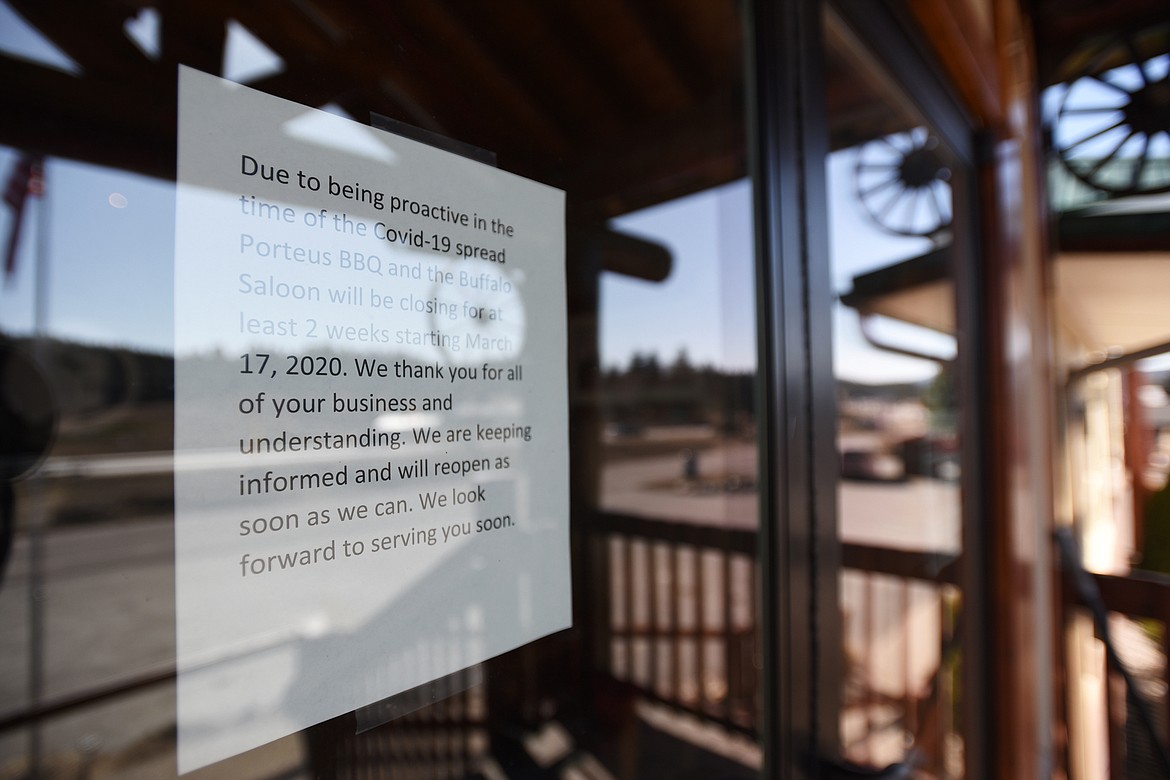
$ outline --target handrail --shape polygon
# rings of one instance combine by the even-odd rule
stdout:
[[[732,552],[750,555],[755,555],[758,532],[754,529],[730,528],[692,523],[654,519],[638,516],[606,512],[592,514],[587,531],[610,533],[649,538],[657,541],[682,543],[690,545],[717,548]]]
[[[15,728],[28,726],[48,718],[102,702],[158,685],[171,682],[176,678],[175,668],[167,668],[130,679],[91,688],[43,703],[38,703],[21,710],[0,717],[0,734]]]
[[[1103,600],[1110,610],[1123,613],[1131,617],[1145,618],[1164,621],[1170,618],[1170,576],[1138,572],[1123,576],[1091,573]]]
[[[1096,362],[1069,371],[1067,381],[1070,384],[1084,377],[1099,371],[1111,368],[1116,368],[1170,352],[1170,341],[1120,355],[1112,356]]]
[[[905,550],[852,543],[843,543],[842,547],[842,567],[871,573],[935,583],[958,584],[957,566],[959,558],[957,554]]]
[[[1091,611],[1097,633],[1105,647],[1107,659],[1121,676],[1138,716],[1150,739],[1155,758],[1165,777],[1170,778],[1170,753],[1157,727],[1152,708],[1148,701],[1119,655],[1112,639],[1108,618],[1109,607],[1099,587],[1097,578],[1083,568],[1080,548],[1070,529],[1062,528],[1054,532],[1065,570],[1081,603]],[[1151,586],[1170,590],[1168,586],[1151,582]],[[1138,584],[1142,580],[1133,580]]]

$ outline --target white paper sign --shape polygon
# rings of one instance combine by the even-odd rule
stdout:
[[[175,280],[176,342],[175,447],[179,771],[189,771],[467,667],[570,625],[564,211],[563,192],[437,149],[184,68],[180,74]]]

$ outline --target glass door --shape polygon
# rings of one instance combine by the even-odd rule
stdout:
[[[264,778],[757,777],[762,765],[766,655],[759,640],[758,407],[744,5],[732,2],[368,2],[72,3],[0,1],[0,248],[0,418],[4,450],[0,602],[0,776]]]

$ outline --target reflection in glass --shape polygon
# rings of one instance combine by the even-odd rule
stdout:
[[[667,248],[670,272],[656,282],[610,274],[602,278],[599,402],[603,425],[599,523],[610,533],[604,550],[613,605],[603,628],[609,639],[607,665],[618,678],[647,691],[662,702],[723,725],[706,738],[750,766],[759,766],[760,753],[748,738],[759,730],[756,543],[758,494],[754,404],[755,356],[754,313],[745,303],[753,298],[750,187],[740,181],[615,219],[614,228]],[[670,728],[669,708],[649,715],[663,727]]]
[[[751,292],[752,265],[750,187],[741,182],[615,219],[616,228],[661,244],[670,252],[670,272],[663,281],[651,282],[610,274],[603,277],[601,320],[602,403],[605,461],[600,504],[608,511],[638,516],[741,528],[756,527],[756,459],[752,387],[756,357]]]
[[[949,226],[951,219],[950,190],[947,184],[950,174],[938,151],[939,141],[926,127],[917,127],[905,132],[891,134],[867,143],[858,149],[855,167],[855,195],[873,222],[884,230],[901,236],[932,236]]]
[[[247,4],[137,8],[96,1],[62,14],[49,4],[0,3],[0,42],[15,77],[3,85],[15,109],[1,116],[0,177],[31,152],[44,155],[46,191],[27,203],[24,235],[0,291],[0,337],[42,366],[58,423],[46,458],[30,477],[13,484],[14,543],[0,591],[3,648],[0,654],[0,772],[173,777],[175,766],[175,465],[230,467],[276,440],[259,430],[234,437],[228,452],[174,455],[175,371],[222,372],[256,351],[240,338],[198,357],[175,356],[175,293],[205,302],[204,316],[233,305],[195,279],[175,284],[175,67],[180,63],[366,124],[375,112],[494,153],[501,169],[568,191],[573,208],[567,219],[571,470],[573,613],[574,628],[476,666],[469,678],[344,714],[202,770],[209,777],[361,776],[370,771],[453,777],[531,773],[619,777],[752,776],[758,772],[759,685],[754,556],[753,336],[749,194],[747,190],[741,18],[734,3],[693,3],[659,15],[619,2],[603,13],[575,4],[297,3],[268,12]],[[279,681],[274,698],[304,682],[299,661],[309,653],[335,660],[340,680],[386,692],[385,680],[362,680],[344,669],[370,621],[411,636],[397,593],[356,593],[349,603],[367,622],[309,610],[275,643],[230,648]],[[450,628],[450,643],[419,643],[410,662],[440,668],[489,632],[490,612],[446,611],[459,578],[429,573],[409,595]],[[345,134],[304,111],[288,118],[287,135],[336,155],[365,156],[363,171],[394,163],[392,151],[352,125]],[[612,481],[637,477],[639,461],[614,452],[651,427],[671,484],[648,497],[640,480],[625,507]],[[668,314],[600,279],[622,265],[622,253],[661,280],[669,255],[675,270],[663,284],[625,280],[668,292],[677,307]],[[669,212],[695,193],[705,212],[673,237],[621,215],[663,204]],[[207,719],[243,729],[258,719],[213,697],[205,701]],[[372,412],[367,428],[406,435],[402,417]],[[623,384],[635,374],[656,377],[650,394]],[[519,350],[538,334],[526,318],[513,340]],[[478,565],[459,549],[449,562],[459,575]],[[276,513],[245,520],[269,537]],[[619,331],[634,339],[616,351],[601,343]],[[439,349],[413,352],[417,364],[444,359]],[[12,209],[0,207],[0,236],[10,235]],[[491,414],[512,415],[517,408],[487,399]],[[277,279],[274,288],[294,294],[299,280]],[[542,582],[527,581],[525,593],[539,599]]]
[[[1165,95],[1170,83],[1170,55],[1145,45],[1141,34],[1130,32],[1109,38],[1077,68],[1066,83],[1051,88],[1045,96],[1053,124],[1053,147],[1066,170],[1090,188],[1115,196],[1163,193],[1170,187],[1170,128],[1165,127],[1165,118],[1170,99]]]
[[[872,58],[836,19],[829,19],[829,72],[859,85],[850,110],[837,113],[830,95],[829,122],[834,145],[827,164],[834,314],[834,363],[837,379],[838,517],[844,567],[840,582],[844,676],[840,713],[841,753],[851,762],[878,767],[908,761],[925,777],[948,778],[962,776],[962,745],[957,724],[959,649],[956,627],[961,602],[955,566],[961,547],[959,418],[957,406],[955,288],[950,254],[953,167],[941,142]]]

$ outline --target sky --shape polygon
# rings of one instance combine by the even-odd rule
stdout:
[[[751,187],[745,180],[628,215],[614,221],[614,228],[661,242],[673,252],[672,275],[659,284],[610,274],[603,275],[601,351],[603,366],[625,366],[634,353],[656,352],[660,359],[670,363],[684,348],[691,363],[733,370],[750,370],[756,365],[754,251],[751,218]],[[838,295],[851,289],[853,276],[928,252],[932,245],[928,239],[895,236],[876,228],[854,200],[851,183],[856,154],[849,150],[832,155],[828,166],[831,284]],[[937,364],[877,350],[861,339],[854,311],[835,303],[833,308],[835,357],[839,377],[862,382],[924,381],[937,373]],[[932,353],[946,353],[950,340],[920,328],[885,322],[888,333]]]
[[[613,225],[617,230],[663,243],[672,255],[671,273],[663,282],[650,282],[607,272],[602,276],[600,348],[603,366],[624,367],[635,353],[653,353],[669,364],[684,350],[690,363],[744,371],[755,366],[754,293],[750,184],[741,181],[618,218]]]

